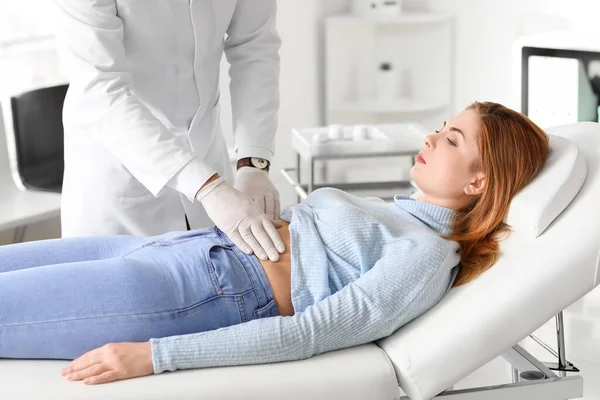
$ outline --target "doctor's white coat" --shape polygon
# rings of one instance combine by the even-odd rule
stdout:
[[[174,230],[185,230],[185,212],[193,229],[211,224],[200,204],[192,202],[197,189],[216,171],[231,181],[232,173],[219,122],[219,70],[223,52],[230,63],[231,92],[237,156],[272,159],[279,103],[279,54],[280,41],[275,25],[277,0],[55,0],[59,8],[58,37],[62,59],[70,84],[63,112],[65,132],[65,170],[63,187],[62,220],[63,236],[118,234],[152,235]]]

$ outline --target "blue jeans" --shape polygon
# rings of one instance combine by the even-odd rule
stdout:
[[[58,239],[4,246],[0,246],[0,358],[31,358],[74,359],[88,351],[110,342],[141,342],[156,338],[201,332],[241,323],[254,319],[279,315],[273,294],[263,269],[255,256],[243,254],[218,227],[185,232],[175,232],[148,238],[121,236]]]

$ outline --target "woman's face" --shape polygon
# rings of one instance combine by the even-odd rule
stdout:
[[[441,130],[426,137],[424,147],[417,156],[415,165],[411,168],[411,176],[423,194],[419,200],[454,209],[459,209],[465,206],[473,195],[480,194],[485,186],[485,176],[474,168],[479,162],[478,138],[481,124],[477,111],[471,110],[465,110],[447,122]]]

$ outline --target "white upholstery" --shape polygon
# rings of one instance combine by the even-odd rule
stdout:
[[[584,182],[587,175],[587,164],[582,153],[574,142],[560,136],[550,135],[551,153],[541,173],[528,185],[519,192],[512,201],[507,221],[510,226],[519,232],[535,237],[539,236],[548,226],[567,206],[577,194]]]
[[[600,251],[600,124],[584,123],[550,130],[553,134],[567,137],[577,143],[587,162],[589,176],[573,201],[538,239],[518,231],[510,236],[502,247],[504,254],[494,267],[474,282],[454,290],[434,309],[379,343],[381,348],[371,344],[324,354],[307,360],[277,364],[182,371],[92,387],[66,381],[57,373],[67,362],[50,361],[0,360],[0,400],[43,398],[50,400],[93,399],[97,398],[139,400],[216,398],[221,399],[359,399],[386,400],[399,398],[398,385],[414,400],[427,399],[439,393],[499,355],[599,284],[598,258]]]
[[[398,397],[399,392],[394,371],[385,353],[373,343],[328,353],[306,360],[265,365],[191,370],[180,371],[96,386],[87,386],[79,382],[69,382],[59,375],[60,369],[67,365],[67,361],[27,360],[0,360],[0,400],[31,400],[35,399],[54,400],[96,399],[109,400],[192,400],[215,399],[223,400],[308,399],[383,399],[390,400]]]
[[[393,362],[400,385],[412,400],[428,399],[446,389],[496,357],[534,331],[563,309],[582,297],[599,284],[600,224],[600,125],[593,123],[581,123],[576,125],[558,127],[548,130],[553,134],[566,137],[576,142],[585,157],[588,168],[587,178],[581,190],[573,201],[542,235],[537,238],[518,231],[511,234],[502,246],[503,256],[492,268],[470,284],[454,289],[434,309],[379,343]]]

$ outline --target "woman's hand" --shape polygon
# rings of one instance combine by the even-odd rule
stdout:
[[[154,374],[152,359],[151,343],[145,342],[142,343],[110,343],[94,350],[88,352],[73,361],[65,368],[61,371],[61,375],[72,381],[78,381],[82,380],[86,384],[99,384],[131,378]]]

